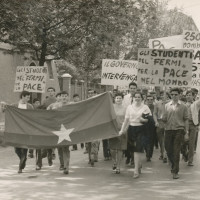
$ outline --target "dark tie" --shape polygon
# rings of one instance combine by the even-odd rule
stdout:
[[[131,96],[131,105],[133,102],[133,98],[135,97]]]

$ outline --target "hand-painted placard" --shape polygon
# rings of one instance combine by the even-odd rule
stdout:
[[[191,83],[192,75],[192,50],[179,50],[167,49],[163,50],[159,49],[139,49],[138,54],[138,72],[137,81],[138,85],[144,86],[144,85],[148,86],[152,85],[153,86],[160,86],[181,87],[190,87]]]
[[[31,92],[43,93],[45,92],[46,80],[47,73],[47,69],[46,67],[36,66],[18,66],[16,70],[16,75],[14,88],[14,92],[20,92],[24,90]]]
[[[152,49],[182,49],[183,47],[183,35],[174,35],[176,36],[172,36],[160,38],[150,39],[149,42],[149,48]]]
[[[101,85],[115,85],[120,86],[129,85],[130,82],[136,82],[137,80],[137,75],[138,63],[137,61],[125,60],[117,60],[107,59],[103,59],[102,62]]]
[[[183,48],[186,49],[193,49],[193,53],[192,74],[192,78],[191,87],[193,87],[199,89],[200,85],[200,32],[194,31],[186,31],[186,29],[183,33]]]

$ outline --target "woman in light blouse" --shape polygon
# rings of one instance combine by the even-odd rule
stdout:
[[[141,173],[141,157],[143,152],[144,154],[145,138],[146,130],[145,123],[149,121],[146,117],[147,115],[151,115],[151,112],[148,106],[143,103],[143,97],[141,92],[136,92],[134,95],[134,100],[133,104],[129,105],[127,108],[124,121],[121,129],[119,133],[120,135],[124,133],[125,133],[126,129],[129,123],[128,132],[128,143],[130,144],[132,153],[134,153],[134,164],[135,162],[134,178],[138,178],[140,173]]]

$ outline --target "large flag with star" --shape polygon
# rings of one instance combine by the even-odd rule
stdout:
[[[19,109],[12,106],[8,106],[5,112],[5,123],[4,140],[5,144],[18,147],[40,148],[44,148],[68,145],[104,139],[113,137],[118,136],[118,131],[115,112],[112,103],[112,98],[110,93],[104,93],[93,98],[76,103],[67,105],[63,107],[58,110],[29,110]]]

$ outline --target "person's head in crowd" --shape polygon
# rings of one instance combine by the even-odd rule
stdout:
[[[149,93],[146,97],[146,104],[149,106],[153,105],[154,101],[154,96],[153,96],[150,94]]]
[[[56,95],[56,100],[57,102],[61,102],[62,101],[61,96],[61,92],[58,92]]]
[[[144,100],[143,97],[142,93],[138,91],[137,90],[134,94],[134,98],[136,103],[140,103]]]
[[[169,101],[171,98],[169,93],[168,92],[160,91],[160,94],[157,98],[157,100],[161,101],[159,100],[164,101]]]
[[[160,91],[160,95],[157,97],[157,101],[158,100],[164,101],[165,97],[164,95],[164,91]]]
[[[142,92],[142,94],[144,101],[145,102],[147,98],[147,94]]]
[[[180,94],[179,93],[180,97],[180,99],[183,95],[183,89],[181,88],[179,88]]]
[[[166,101],[169,101],[171,98],[171,96],[169,92],[166,92]]]
[[[88,98],[90,98],[94,96],[94,90],[92,89],[88,89]]]
[[[157,99],[157,95],[155,91],[152,91],[148,93],[154,97],[154,100]]]
[[[130,92],[131,96],[134,96],[134,94],[137,90],[137,84],[135,82],[131,82],[129,85],[129,94]]]
[[[22,103],[28,103],[30,100],[31,93],[27,91],[22,91],[20,95],[20,100],[21,98]]]
[[[55,88],[51,87],[50,86],[47,90],[48,94],[48,97],[55,97]]]
[[[113,95],[114,98],[115,96],[118,92],[118,90],[117,89],[113,89],[112,95]]]
[[[189,102],[193,102],[194,101],[195,93],[193,90],[187,90],[186,93],[186,101]]]
[[[194,88],[191,88],[191,89],[194,93],[194,100],[196,100],[198,93],[198,89]]]
[[[63,104],[67,104],[69,101],[69,96],[68,92],[64,91],[62,91],[61,94],[61,100]]]
[[[119,104],[117,105],[122,104],[123,97],[124,97],[123,93],[117,92],[115,95],[115,102],[114,100],[115,104]]]
[[[73,101],[75,102],[79,102],[80,100],[79,94],[74,94],[73,97]]]
[[[178,102],[178,101],[180,97],[180,92],[179,88],[171,88],[170,90],[170,94],[171,98],[174,102]]]
[[[33,106],[35,109],[40,107],[41,104],[39,99],[38,98],[34,98],[33,101]]]

